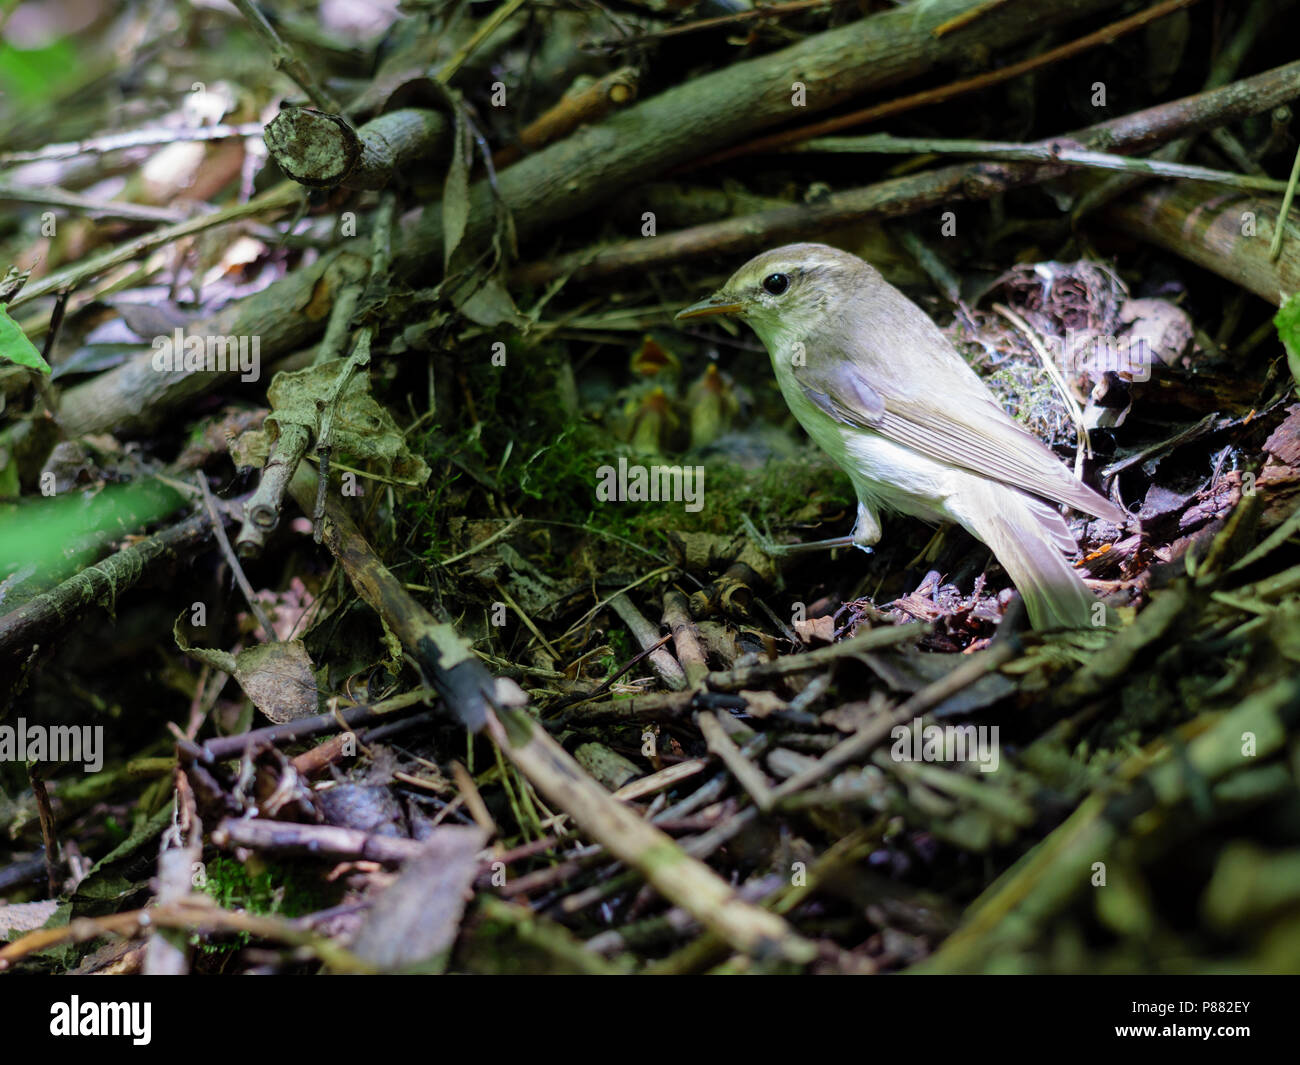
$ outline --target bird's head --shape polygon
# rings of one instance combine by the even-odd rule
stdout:
[[[850,299],[878,273],[857,257],[826,245],[803,243],[784,246],[758,255],[738,269],[718,292],[680,311],[674,318],[678,321],[725,314],[745,319],[771,351],[803,338],[820,329],[830,307],[842,299]]]

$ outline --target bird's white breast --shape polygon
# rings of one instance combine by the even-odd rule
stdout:
[[[810,436],[850,477],[859,499],[871,507],[879,504],[930,521],[952,520],[946,501],[959,488],[965,472],[937,462],[869,430],[846,425],[825,412],[807,397],[795,376],[792,360],[796,345],[783,337],[763,338],[768,347],[779,386],[789,408]]]

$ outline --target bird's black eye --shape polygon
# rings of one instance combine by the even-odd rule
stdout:
[[[774,296],[778,296],[784,293],[787,289],[789,285],[789,279],[788,275],[781,273],[774,273],[765,278],[762,283],[762,287],[765,291]]]

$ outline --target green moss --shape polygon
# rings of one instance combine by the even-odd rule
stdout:
[[[200,888],[226,910],[241,910],[258,915],[301,916],[336,904],[342,892],[340,885],[324,883],[319,864],[271,861],[255,857],[244,863],[220,854],[204,864],[205,879]],[[242,948],[251,940],[247,933],[239,933],[220,942],[206,942],[197,936],[191,937],[191,943],[206,953],[225,953]]]
[[[627,551],[629,563],[644,564],[644,557],[619,541],[657,551],[666,533],[698,531],[731,536],[742,530],[741,513],[772,523],[810,521],[854,505],[850,482],[826,456],[810,446],[789,458],[771,458],[752,470],[712,454],[702,461],[687,454],[637,455],[615,432],[597,413],[579,415],[551,350],[544,349],[507,355],[509,371],[487,366],[470,367],[464,380],[480,421],[461,426],[428,429],[414,446],[434,470],[426,493],[410,493],[403,518],[415,527],[410,541],[431,557],[444,557],[464,546],[453,544],[448,522],[453,516],[483,516],[492,512],[481,497],[491,495],[525,518],[586,528],[616,553]],[[689,512],[682,503],[603,503],[595,498],[601,467],[617,466],[620,457],[638,465],[704,466],[704,507]],[[569,537],[558,537],[557,546],[566,552],[573,545]]]
[[[202,889],[224,908],[245,910],[260,915],[278,914],[291,917],[300,916],[334,903],[338,890],[322,891],[319,865],[251,859],[247,864],[226,856],[218,856],[205,864],[206,879]]]

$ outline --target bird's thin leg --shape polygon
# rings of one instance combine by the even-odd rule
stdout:
[[[769,536],[759,532],[748,515],[742,514],[741,519],[747,535],[756,546],[771,558],[787,557],[796,554],[848,546],[858,546],[862,549],[871,552],[871,547],[855,543],[853,536],[849,535],[817,541],[787,545],[775,543]]]

